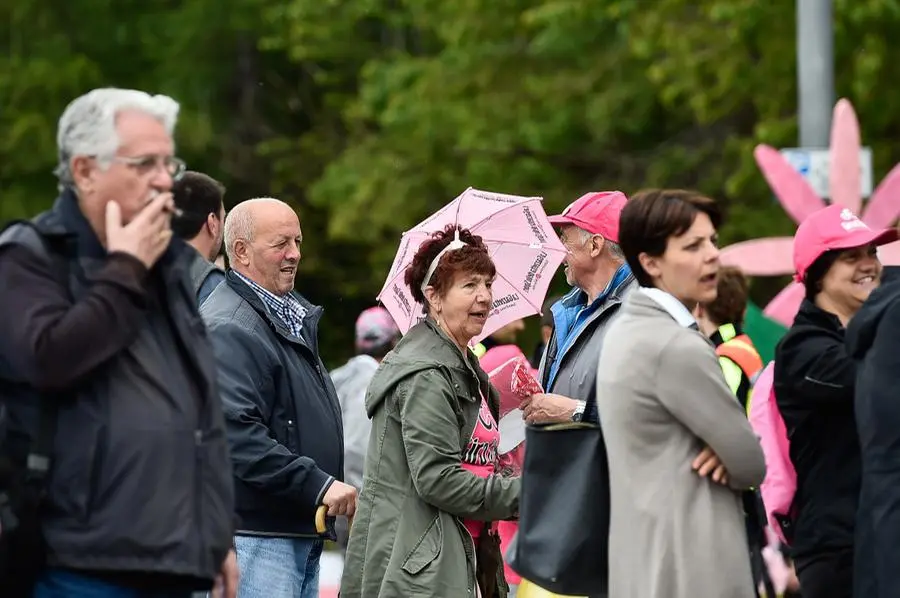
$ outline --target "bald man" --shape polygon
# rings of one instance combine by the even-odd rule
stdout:
[[[326,505],[329,516],[352,516],[356,507],[356,489],[343,483],[343,434],[339,399],[318,353],[318,325],[323,309],[311,304],[294,290],[295,278],[301,255],[302,232],[297,214],[287,204],[272,198],[257,198],[240,203],[227,215],[224,232],[225,247],[231,269],[200,309],[217,355],[218,377],[234,471],[236,506],[240,521],[235,540],[240,574],[239,598],[318,598],[319,560],[324,542],[315,529],[316,507]]]

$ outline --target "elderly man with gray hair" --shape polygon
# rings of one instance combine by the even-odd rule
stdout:
[[[571,204],[561,214],[548,218],[560,231],[560,238],[568,252],[565,268],[567,282],[574,288],[552,307],[553,328],[540,365],[540,379],[548,394],[534,395],[523,404],[524,417],[528,423],[546,423],[576,421],[599,422],[595,399],[595,380],[599,358],[606,332],[617,315],[624,300],[638,285],[618,244],[619,216],[627,201],[626,195],[618,191],[587,193]]]
[[[298,216],[290,206],[274,198],[257,198],[238,203],[225,220],[225,245],[231,269],[201,307],[219,364],[219,380],[233,465],[237,510],[241,523],[234,539],[241,572],[240,598],[318,598],[319,559],[324,545],[315,523],[317,507],[326,506],[330,516],[353,516],[356,506],[356,490],[343,482],[343,435],[340,403],[318,351],[318,328],[323,309],[311,304],[294,290],[302,237]]]
[[[233,530],[233,491],[213,354],[189,286],[186,265],[188,245],[172,237],[170,218],[175,209],[170,191],[185,166],[174,154],[173,131],[180,106],[169,97],[122,89],[96,89],[72,101],[58,121],[59,196],[52,208],[30,221],[13,224],[0,237],[0,302],[6,314],[0,320],[0,421],[0,431],[0,459],[16,474],[0,482],[0,524],[10,577],[0,579],[3,596],[97,598],[189,597],[193,591],[210,590],[218,575],[226,596],[235,597],[237,570],[230,543]],[[47,555],[35,549],[43,538]]]

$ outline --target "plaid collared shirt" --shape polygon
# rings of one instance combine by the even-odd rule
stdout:
[[[292,334],[299,337],[301,333],[304,319],[307,313],[307,311],[293,295],[289,294],[282,297],[277,296],[240,273],[234,272],[237,276],[255,291],[271,314],[275,315],[283,321],[288,327]]]

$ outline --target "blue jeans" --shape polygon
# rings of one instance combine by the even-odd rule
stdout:
[[[323,547],[322,540],[308,539],[274,538],[246,536],[235,536],[235,544],[240,576],[238,598],[319,598],[319,562]]]
[[[125,587],[111,584],[103,580],[84,575],[68,570],[50,568],[43,574],[36,586],[33,598],[190,598],[191,591],[149,591]]]

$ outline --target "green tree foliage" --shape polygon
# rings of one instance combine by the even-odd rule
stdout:
[[[752,147],[761,142],[783,147],[796,144],[795,7],[785,0],[461,0],[316,0],[68,1],[34,0],[0,5],[0,44],[9,50],[0,56],[0,219],[27,216],[47,207],[54,197],[55,125],[67,102],[84,91],[102,85],[129,86],[174,95],[183,105],[176,141],[191,167],[214,175],[228,185],[228,203],[266,194],[283,198],[297,207],[306,233],[299,288],[312,299],[327,306],[322,336],[326,356],[334,364],[350,352],[353,317],[375,300],[401,233],[470,186],[544,197],[548,211],[557,210],[587,190],[618,188],[630,193],[647,186],[695,187],[722,200],[731,218],[721,233],[725,242],[792,231],[792,224],[773,200],[752,159]],[[891,84],[900,74],[890,49],[891,34],[900,24],[900,0],[834,0],[837,94],[851,99],[860,117],[865,143],[874,147],[876,179],[900,159],[900,93]]]

